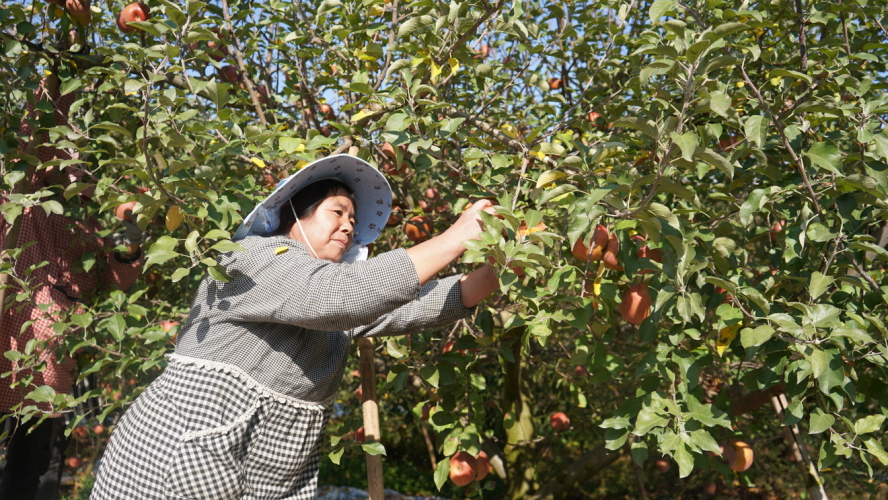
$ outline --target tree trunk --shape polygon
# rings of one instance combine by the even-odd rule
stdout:
[[[534,463],[538,461],[537,448],[533,441],[535,431],[533,423],[532,404],[522,379],[522,369],[525,364],[522,355],[522,348],[520,338],[524,329],[520,329],[510,350],[516,362],[504,361],[505,375],[504,398],[504,426],[506,433],[506,445],[503,450],[508,466],[509,479],[507,497],[512,500],[523,500],[538,487],[535,478]]]

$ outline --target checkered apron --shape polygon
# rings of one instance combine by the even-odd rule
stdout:
[[[329,413],[329,406],[302,402],[269,391],[235,368],[173,355],[166,370],[137,400],[125,413],[113,434],[105,453],[91,498],[95,500],[148,499],[314,499],[317,487],[317,474],[322,435]]]

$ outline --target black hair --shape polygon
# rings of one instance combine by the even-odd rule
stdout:
[[[341,191],[345,193],[355,207],[354,192],[350,187],[338,180],[330,178],[312,183],[300,190],[286,203],[280,208],[280,222],[277,229],[271,234],[276,235],[287,235],[295,224],[294,211],[300,220],[305,220],[313,215],[324,199]],[[289,208],[291,203],[293,208]]]

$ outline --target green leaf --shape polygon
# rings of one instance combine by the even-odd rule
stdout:
[[[730,421],[727,414],[710,404],[703,405],[690,412],[682,414],[684,418],[692,419],[697,421],[708,427],[719,425],[730,429]]]
[[[656,23],[670,11],[674,7],[675,3],[673,0],[656,0],[651,6],[649,10],[649,15],[651,22]]]
[[[398,113],[393,113],[388,119],[385,126],[387,131],[392,132],[402,132],[415,120],[405,113],[400,112]]]
[[[804,81],[808,84],[812,84],[812,79],[807,75],[803,73],[796,71],[779,68],[769,72],[768,78],[787,77],[796,79]]]
[[[796,401],[789,404],[786,408],[784,422],[781,424],[785,426],[789,425],[793,425],[801,421],[804,415],[804,409],[802,401]]]
[[[197,230],[193,230],[188,236],[185,241],[184,245],[186,249],[189,254],[193,253],[197,247],[197,240],[199,237],[199,233]]]
[[[47,385],[43,385],[35,389],[28,393],[25,397],[26,400],[32,400],[39,403],[46,403],[51,402],[55,399],[56,392],[51,386]]]
[[[155,264],[162,264],[176,257],[183,256],[179,253],[171,250],[161,250],[149,251],[143,269],[146,270],[151,266]]]
[[[633,433],[638,436],[643,436],[655,428],[659,427],[663,427],[668,424],[669,418],[660,415],[657,411],[650,407],[643,407],[639,413]]]
[[[190,16],[194,16],[207,4],[198,0],[187,0],[186,5],[187,11]],[[338,464],[338,460],[336,463]]]
[[[745,30],[750,27],[746,23],[734,22],[729,22],[727,23],[720,24],[713,29],[713,31],[705,34],[705,38],[714,41],[723,38],[739,31]]]
[[[450,461],[449,457],[445,457],[445,458],[439,461],[436,469],[434,474],[434,478],[435,484],[439,491],[440,491],[443,486],[449,478],[450,465]]]
[[[413,16],[399,26],[398,31],[398,37],[402,38],[424,27],[435,23],[435,19],[429,15],[424,15],[420,16]]]
[[[176,269],[170,278],[170,281],[175,283],[179,281],[190,273],[190,269],[188,268],[181,267]]]
[[[648,452],[649,452],[647,444],[641,441],[636,441],[631,444],[631,455],[633,460],[637,465],[642,466],[644,462],[648,457]]]
[[[840,169],[842,162],[842,157],[837,146],[829,142],[816,142],[814,145],[802,154],[810,159],[812,163],[830,172],[840,176],[842,175]]]
[[[130,139],[132,139],[132,135],[130,131],[118,124],[110,122],[100,122],[90,127],[90,130],[94,129],[98,129],[109,130],[120,133]]]
[[[814,222],[809,225],[806,231],[806,236],[811,240],[817,242],[824,242],[835,238],[836,234],[831,232],[826,226],[818,222]]]
[[[820,408],[815,408],[814,412],[810,413],[809,434],[815,434],[820,433],[830,428],[835,421],[835,417],[829,414],[824,413]]]
[[[386,451],[384,446],[378,442],[368,442],[361,445],[363,451],[369,455],[375,456],[378,455],[386,455]]]
[[[126,323],[123,317],[120,313],[116,313],[105,321],[105,327],[118,342],[122,340],[126,333]]]
[[[810,362],[814,378],[818,378],[823,374],[827,367],[827,360],[825,351],[824,351],[818,347],[807,345],[802,352],[803,356]]]
[[[886,453],[881,443],[878,439],[870,438],[864,441],[868,451],[873,455],[884,465],[888,466],[888,453]]]
[[[670,135],[673,141],[678,145],[681,150],[683,158],[688,161],[692,161],[694,153],[698,147],[699,139],[696,133],[691,131],[681,135],[679,135],[673,132]]]
[[[630,128],[638,131],[648,137],[651,141],[656,142],[658,135],[656,128],[646,121],[638,117],[624,117],[613,122],[613,127],[617,127]]]
[[[716,441],[708,431],[704,429],[700,429],[690,432],[691,441],[694,445],[703,450],[715,453],[720,453],[720,449],[718,444]]]
[[[128,95],[131,94],[136,94],[147,84],[140,80],[127,80],[124,84],[124,93]]]
[[[679,467],[679,474],[680,478],[687,477],[693,471],[694,459],[690,449],[686,444],[682,443],[675,452],[674,457]]]
[[[723,157],[713,150],[708,148],[698,147],[695,151],[693,157],[699,160],[714,166],[726,174],[731,179],[733,178],[734,166]]]
[[[808,291],[812,300],[815,299],[824,293],[835,280],[833,277],[824,275],[818,271],[815,271],[811,276]]]
[[[218,229],[215,229],[208,232],[204,237],[207,239],[230,238],[230,233],[226,231]]]
[[[749,141],[754,143],[761,148],[765,145],[769,121],[764,116],[758,115],[753,115],[748,117],[744,124],[744,131]]]
[[[888,132],[883,132],[873,136],[873,140],[875,144],[875,148],[879,155],[883,159],[888,159]]]
[[[343,455],[345,448],[339,448],[339,449],[332,452],[328,455],[329,459],[335,464],[339,466],[341,458]]]
[[[731,97],[720,91],[715,91],[710,94],[710,109],[719,115],[726,118],[728,117],[727,111],[731,106]]]
[[[60,95],[66,95],[80,88],[83,82],[77,78],[72,78],[70,79],[64,80],[60,86]]]
[[[73,182],[66,187],[63,195],[66,200],[70,200],[74,196],[80,193],[91,185],[86,183],[80,182]]]
[[[88,327],[92,324],[93,318],[92,314],[86,313],[80,314],[73,314],[70,318],[73,323],[79,327],[84,329]]]
[[[856,434],[865,434],[879,431],[886,418],[884,415],[871,415],[855,421],[854,428]]]
[[[775,329],[767,325],[763,325],[754,329],[750,328],[745,328],[740,331],[741,343],[745,349],[747,348],[761,345],[770,339],[775,332]]]
[[[218,242],[211,247],[210,246],[210,250],[214,250],[223,253],[235,251],[246,251],[246,248],[241,245],[241,244],[227,240],[223,240]]]
[[[280,137],[278,141],[279,142],[279,146],[286,154],[290,154],[294,152],[302,142],[301,140],[291,137]]]
[[[228,275],[224,266],[220,265],[216,265],[214,266],[208,266],[207,271],[212,278],[217,281],[228,282],[233,278]]]

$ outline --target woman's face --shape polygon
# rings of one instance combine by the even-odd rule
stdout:
[[[301,219],[300,223],[307,239],[319,259],[339,262],[353,242],[355,219],[355,211],[353,203],[346,193],[340,190],[326,197],[311,216],[305,219]],[[298,225],[294,224],[288,235],[292,239],[305,243],[303,236]]]

